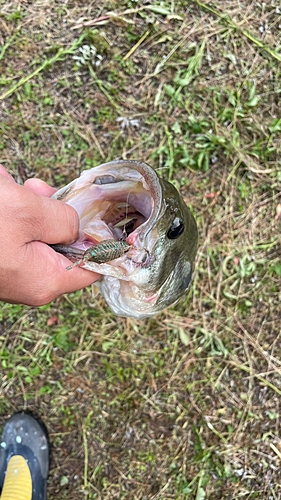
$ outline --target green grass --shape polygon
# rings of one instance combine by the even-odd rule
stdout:
[[[58,188],[78,176],[83,169],[120,157],[144,160],[178,187],[197,219],[200,240],[193,286],[188,296],[153,319],[138,321],[114,317],[102,297],[93,298],[90,289],[65,296],[39,309],[2,303],[0,315],[1,426],[14,411],[27,408],[42,416],[49,430],[52,447],[49,499],[95,499],[164,500],[279,499],[281,486],[279,429],[281,381],[280,322],[280,218],[275,220],[281,192],[281,153],[279,14],[271,3],[245,3],[231,1],[206,3],[193,1],[141,4],[133,2],[105,3],[101,12],[99,5],[76,3],[42,5],[33,1],[16,8],[12,2],[0,2],[4,31],[0,52],[0,161],[21,182],[35,175]],[[75,58],[83,45],[94,46],[102,58],[99,66],[88,61],[79,66]],[[114,16],[85,29],[70,29],[76,24],[111,13],[125,12],[124,16]],[[121,129],[122,116],[131,120],[129,128]]]

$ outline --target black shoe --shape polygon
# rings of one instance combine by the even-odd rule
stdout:
[[[20,457],[23,457],[28,465],[31,476],[32,486],[32,500],[46,500],[46,494],[47,480],[49,469],[49,450],[47,430],[34,418],[30,415],[25,413],[16,413],[7,421],[3,429],[0,445],[0,487],[2,491],[8,465],[12,457],[21,456],[14,460],[9,464],[14,464],[16,460],[25,466],[25,464]],[[26,476],[26,484],[28,484],[28,475],[30,480],[28,469],[26,468],[27,474],[22,470],[13,469],[13,478],[9,477],[11,466],[4,487],[10,490],[11,498],[17,499],[11,490],[16,486],[16,478],[15,473],[21,472]],[[21,487],[19,483],[17,487]],[[22,485],[25,480],[24,477]]]

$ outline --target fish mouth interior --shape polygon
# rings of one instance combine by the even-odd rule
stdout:
[[[141,174],[132,169],[133,175],[125,175],[121,177],[111,173],[104,175],[99,175],[90,183],[79,186],[73,192],[66,201],[73,206],[78,213],[80,220],[80,226],[79,239],[72,246],[80,249],[84,251],[101,241],[111,239],[119,241],[125,241],[128,239],[129,244],[134,245],[140,228],[149,223],[153,212],[154,204],[154,200],[147,182]]]

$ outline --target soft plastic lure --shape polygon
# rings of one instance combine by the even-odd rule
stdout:
[[[108,240],[104,240],[88,249],[80,260],[76,262],[72,265],[65,268],[68,270],[86,261],[91,261],[97,263],[103,263],[111,261],[116,259],[122,256],[131,249],[134,247],[123,241]]]

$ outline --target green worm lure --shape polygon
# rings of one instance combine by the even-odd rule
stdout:
[[[118,258],[122,256],[134,247],[123,241],[105,240],[91,247],[84,253],[83,257],[72,265],[65,268],[68,270],[86,261],[91,261],[97,263],[103,263],[111,261]]]

